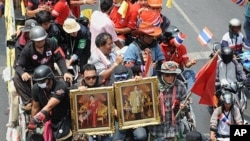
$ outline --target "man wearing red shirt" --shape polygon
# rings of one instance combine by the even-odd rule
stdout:
[[[180,69],[184,70],[184,68],[189,68],[193,65],[197,63],[197,60],[195,59],[189,60],[186,47],[182,43],[185,38],[185,36],[184,34],[180,32],[178,28],[174,26],[170,26],[169,28],[165,29],[165,30],[162,37],[162,41],[160,45],[161,50],[165,57],[166,61],[174,61],[177,63],[178,63]]]
[[[114,6],[112,10],[111,11],[110,15],[109,15],[111,20],[113,21],[115,25],[115,29],[119,39],[120,40],[125,44],[125,35],[130,33],[133,32],[131,31],[136,29],[136,23],[138,11],[134,9],[132,4],[129,1],[125,0],[113,0]]]

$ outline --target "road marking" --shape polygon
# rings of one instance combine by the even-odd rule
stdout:
[[[200,30],[198,28],[191,20],[187,15],[180,7],[175,1],[173,1],[173,5],[175,6],[177,10],[184,18],[190,25],[197,34],[199,34]]]
[[[188,55],[190,59],[194,59],[194,58],[198,60],[205,59],[209,59],[209,55],[211,54],[211,51],[204,51],[202,52],[192,52],[188,53]]]
[[[192,28],[195,32],[196,34],[197,32],[197,36],[198,36],[200,32],[199,28],[195,25],[185,12],[180,7],[174,0],[173,3],[174,6],[177,10],[184,18]],[[212,50],[212,44],[210,43],[208,43],[207,46],[208,47],[210,51],[196,52],[188,53],[190,56],[190,58],[203,59],[208,59],[210,54],[211,54]]]

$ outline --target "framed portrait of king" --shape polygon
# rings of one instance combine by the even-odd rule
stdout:
[[[71,111],[72,127],[73,133],[78,132],[84,132],[89,135],[107,134],[115,132],[114,131],[114,98],[114,94],[113,87],[101,87],[97,88],[89,88],[83,92],[76,90],[70,90],[70,103]]]
[[[148,77],[138,81],[131,80],[116,82],[114,83],[115,93],[116,103],[118,112],[119,126],[120,130],[125,129],[137,127],[142,127],[144,126],[160,124],[159,107],[158,89],[158,85],[157,83],[158,81],[156,77]]]

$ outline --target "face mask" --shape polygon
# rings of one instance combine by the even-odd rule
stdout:
[[[38,83],[38,86],[43,89],[47,88],[47,86],[46,82],[42,83]]]

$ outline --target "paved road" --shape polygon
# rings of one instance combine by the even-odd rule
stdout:
[[[185,43],[190,54],[190,58],[197,58],[199,63],[191,68],[197,72],[206,62],[211,49],[211,44],[207,47],[203,47],[197,42],[196,38],[202,28],[206,26],[213,32],[214,36],[211,43],[221,40],[222,35],[228,30],[228,21],[232,18],[239,18],[243,23],[244,17],[243,13],[245,8],[239,6],[235,4],[230,1],[210,0],[179,0],[174,2],[174,7],[170,9],[163,9],[164,13],[168,16],[172,24],[177,26],[183,32],[187,34],[187,39],[183,42]],[[209,131],[209,124],[210,116],[207,111],[206,106],[198,104],[199,96],[193,95],[194,102],[193,103],[193,108],[196,116],[197,130],[201,132],[205,135],[208,135]],[[246,118],[248,120],[250,119],[249,114],[250,116],[249,110],[245,112]],[[248,109],[250,108],[248,105]]]
[[[187,35],[187,39],[183,42],[185,43],[190,54],[190,58],[198,58],[198,64],[192,67],[196,72],[205,64],[208,58],[208,54],[210,53],[210,45],[204,48],[197,42],[196,38],[199,32],[202,28],[206,26],[214,33],[214,37],[212,42],[219,41],[224,33],[228,30],[228,22],[231,18],[236,17],[243,21],[244,17],[243,13],[244,9],[236,5],[230,1],[220,0],[174,0],[174,6],[170,9],[166,8],[164,3],[163,13],[170,19],[172,24],[177,26],[183,32]],[[210,116],[208,113],[205,105],[198,105],[199,96],[193,95],[194,102],[193,104],[193,108],[196,114],[197,125],[197,129],[205,135],[209,133],[209,122]],[[6,130],[5,125],[7,121],[7,116],[3,113],[8,106],[7,93],[6,88],[6,84],[0,79],[0,89],[1,93],[0,104],[0,134],[1,140],[5,138]],[[1,50],[0,55],[0,74],[6,63],[5,54],[5,37],[4,24],[3,19],[0,19],[0,46]],[[248,107],[248,111],[246,111],[246,118],[250,121],[250,113],[249,111],[250,107]]]
[[[0,136],[1,140],[4,140],[6,134],[6,130],[5,125],[6,124],[8,120],[8,116],[5,113],[6,109],[8,106],[8,99],[7,90],[7,86],[5,82],[3,82],[2,75],[2,71],[6,65],[6,53],[5,36],[5,25],[4,20],[2,17],[0,20],[0,54],[0,72],[1,76],[0,81],[0,115]]]

